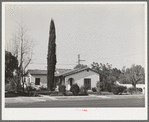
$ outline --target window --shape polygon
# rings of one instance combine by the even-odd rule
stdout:
[[[91,88],[91,79],[87,78],[89,79],[85,78],[87,79],[84,79],[84,85],[88,85],[90,90]]]
[[[35,85],[40,85],[40,78],[36,78],[35,81]]]

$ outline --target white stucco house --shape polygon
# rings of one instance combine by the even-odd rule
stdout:
[[[75,69],[69,70],[71,69],[56,69],[55,76],[55,85],[60,84],[61,84],[66,86],[66,90],[70,90],[71,85],[75,83],[77,83],[79,86],[80,87],[86,84],[89,85],[89,89],[90,89],[94,87],[96,87],[96,82],[100,80],[100,76],[97,72],[93,70],[88,67],[80,69]],[[36,70],[28,70],[29,73],[28,74],[29,82],[34,82],[35,84],[36,85],[47,84],[47,70],[40,70],[34,69]],[[55,87],[57,87],[56,85]]]
[[[66,86],[66,90],[70,90],[71,85],[75,83],[77,83],[79,87],[80,87],[86,84],[89,85],[89,89],[94,88],[92,87],[96,87],[97,80],[98,81],[100,81],[100,77],[99,73],[93,70],[88,67],[80,69],[75,69],[68,71],[67,71],[63,73],[57,74],[55,76],[58,83],[59,81],[61,85],[62,84]]]

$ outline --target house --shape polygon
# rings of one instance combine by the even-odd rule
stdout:
[[[91,87],[96,87],[96,82],[100,80],[100,78],[99,73],[95,71],[88,67],[80,69],[74,69],[60,74],[56,75],[55,76],[57,80],[57,82],[61,82],[59,83],[66,86],[66,90],[70,90],[71,85],[75,83],[77,83],[79,86],[80,87],[84,85],[89,85],[89,89],[93,88]]]
[[[29,69],[28,72],[28,78],[25,80],[30,83],[31,82],[35,83],[35,85],[38,85],[36,86],[41,85],[47,85],[47,70],[32,69]],[[57,74],[68,71],[69,70],[71,69],[56,69],[55,75],[56,74]]]
[[[77,83],[79,86],[80,87],[86,84],[87,85],[89,85],[89,89],[93,88],[91,87],[96,87],[96,82],[100,80],[100,76],[99,73],[88,67],[80,69],[72,69],[74,70],[66,69],[57,69],[55,73],[55,85],[62,84],[60,85],[64,85],[66,86],[66,90],[70,90],[71,85],[75,83]],[[30,82],[35,82],[35,85],[47,84],[47,71],[45,70],[29,70],[29,74],[30,74],[29,76]]]

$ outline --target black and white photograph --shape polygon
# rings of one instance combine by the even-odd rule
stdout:
[[[2,77],[2,119],[5,120],[147,120],[148,93],[147,80],[147,2],[2,2]]]

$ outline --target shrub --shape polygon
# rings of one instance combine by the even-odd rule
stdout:
[[[98,94],[101,94],[101,82],[99,81],[97,81],[96,85],[97,89],[96,89]]]
[[[89,85],[85,85],[81,86],[80,90],[80,94],[82,94],[87,95],[88,93],[87,92],[89,88]]]
[[[45,84],[41,84],[43,85],[39,88],[42,90],[47,90],[47,85]]]
[[[143,91],[142,88],[137,88],[137,91],[142,92]]]
[[[107,85],[107,89],[110,93],[112,90],[111,84],[112,85],[113,84],[109,83]]]
[[[113,94],[118,95],[119,91],[118,87],[117,86],[113,86],[112,89]]]
[[[77,84],[73,84],[70,89],[70,91],[74,94],[72,95],[77,96],[79,92],[79,86]]]
[[[95,92],[97,91],[95,86],[94,88],[93,86],[92,91]]]
[[[80,96],[85,96],[89,94],[81,91],[77,94]]]
[[[113,94],[118,95],[119,93],[123,93],[127,88],[123,86],[119,86],[121,85],[117,86],[113,86],[112,89]]]
[[[58,89],[60,93],[62,93],[64,96],[66,91],[66,86],[64,85],[60,85]]]
[[[142,88],[137,88],[131,87],[126,90],[131,94],[137,93],[141,93],[142,92]]]

